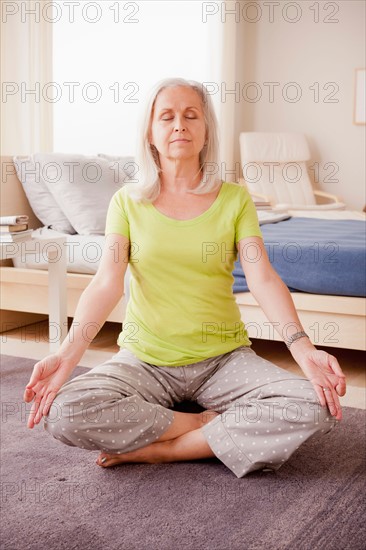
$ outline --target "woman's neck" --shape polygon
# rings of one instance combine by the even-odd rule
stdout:
[[[175,193],[184,193],[197,187],[202,179],[202,173],[196,160],[192,162],[187,161],[183,162],[179,162],[175,160],[169,161],[165,158],[164,161],[161,165],[160,178],[161,184],[161,188],[163,191]]]

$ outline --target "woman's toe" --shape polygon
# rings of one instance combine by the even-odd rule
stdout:
[[[100,466],[105,467],[109,465],[110,465],[111,460],[111,456],[104,452],[99,455],[97,460],[96,463]]]

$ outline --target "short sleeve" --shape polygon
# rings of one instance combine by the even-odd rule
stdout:
[[[245,187],[241,187],[239,195],[242,207],[236,220],[235,227],[235,241],[236,243],[242,239],[247,237],[256,236],[263,238],[260,228],[256,208],[252,199],[248,191]]]
[[[105,226],[105,235],[112,233],[116,233],[124,236],[129,238],[130,236],[129,222],[127,212],[125,201],[126,201],[125,193],[123,191],[123,187],[113,195],[108,207]]]

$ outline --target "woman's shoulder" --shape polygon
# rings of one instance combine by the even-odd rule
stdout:
[[[125,182],[118,190],[114,192],[113,199],[117,201],[123,201],[125,202],[131,200],[132,198],[133,191],[134,187],[133,183],[129,182]]]
[[[229,181],[223,181],[223,186],[224,184],[226,188],[229,193],[230,193],[234,196],[239,196],[247,198],[249,196],[250,196],[249,192],[245,185],[241,183]]]

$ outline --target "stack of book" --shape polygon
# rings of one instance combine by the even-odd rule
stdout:
[[[268,223],[273,223],[286,220],[292,217],[288,212],[278,212],[267,210],[259,210],[261,211],[257,211],[258,219],[260,225],[262,225]]]
[[[17,215],[11,216],[0,217],[0,243],[6,243],[19,242],[27,240],[30,238],[33,231],[32,229],[28,229],[28,223],[29,217],[25,215]]]
[[[273,223],[286,220],[292,217],[286,210],[279,209],[273,210],[270,202],[262,198],[253,196],[253,201],[255,205],[257,212],[258,218],[260,225],[268,223]]]
[[[257,197],[253,197],[253,201],[255,205],[257,210],[271,210],[271,203],[268,201]]]

